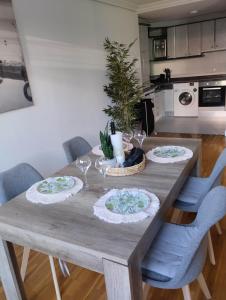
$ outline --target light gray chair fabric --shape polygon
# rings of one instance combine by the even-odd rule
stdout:
[[[8,201],[27,190],[30,186],[39,181],[43,179],[43,178],[37,170],[36,170],[30,165],[26,163],[22,163],[8,170],[1,173],[0,174],[0,204],[2,204]]]
[[[39,181],[43,180],[43,178],[39,172],[30,165],[26,163],[22,163],[4,172],[0,173],[0,206],[20,194],[24,192],[29,188],[35,183]],[[51,269],[53,276],[54,285],[57,297],[57,299],[61,299],[59,286],[56,277],[56,273],[55,266],[50,264]],[[26,259],[23,254],[22,265],[25,264],[24,278],[25,277],[29,255],[30,249],[28,248],[28,255]],[[67,272],[68,275],[69,273],[67,266],[65,262],[59,259],[60,267],[63,265]],[[52,256],[49,256],[50,259],[53,259]],[[24,258],[26,262],[23,262]],[[61,269],[64,275],[63,270]]]
[[[188,225],[180,225],[168,223],[165,223],[152,244],[150,249],[146,255],[142,266],[143,280],[152,286],[162,288],[173,289],[182,288],[197,278],[202,271],[206,256],[207,248],[207,240],[206,235],[210,227],[219,221],[226,213],[226,188],[219,186],[210,191],[203,200],[198,212],[195,221]]]
[[[223,173],[224,168],[226,165],[226,149],[224,149],[220,155],[209,177],[205,178],[195,177],[189,177],[182,189],[174,204],[174,207],[179,209],[183,211],[192,212],[197,212],[200,206],[202,201],[205,196],[213,187],[221,184],[221,177]]]
[[[71,163],[77,159],[77,158],[86,154],[91,151],[92,148],[90,144],[83,138],[79,136],[78,136],[66,141],[63,145],[63,146],[68,162]]]

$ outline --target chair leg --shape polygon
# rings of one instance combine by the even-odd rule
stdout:
[[[215,225],[218,233],[220,235],[222,235],[222,230],[219,222],[218,221]]]
[[[184,298],[184,300],[192,300],[191,297],[191,295],[189,285],[187,285],[183,287],[182,290]]]
[[[23,281],[25,280],[26,270],[27,272],[28,259],[29,261],[30,248],[26,247],[24,247],[23,252],[21,267],[20,271],[22,280]]]
[[[180,210],[176,208],[174,208],[173,213],[171,218],[171,222],[174,223],[180,223],[182,218],[183,212]]]
[[[54,263],[54,260],[52,256],[49,256],[50,266],[52,274],[54,285],[55,290],[56,294],[56,298],[57,300],[61,300],[61,296],[58,282],[57,278],[56,271]]]
[[[211,299],[211,295],[210,293],[204,277],[202,273],[201,272],[197,279],[201,289],[206,298],[207,299]]]
[[[143,300],[147,300],[147,297],[149,292],[150,286],[144,282],[143,283]]]
[[[214,252],[213,247],[211,235],[209,230],[208,232],[208,252],[211,264],[215,265],[216,263]]]

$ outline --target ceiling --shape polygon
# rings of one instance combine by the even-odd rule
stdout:
[[[182,19],[197,16],[201,16],[209,14],[219,13],[226,10],[226,0],[133,0],[138,6],[138,14],[142,17],[154,22],[168,21],[173,20]],[[197,11],[197,14],[191,14],[192,11]]]

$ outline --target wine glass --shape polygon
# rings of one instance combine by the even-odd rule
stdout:
[[[143,142],[146,137],[146,132],[144,130],[136,129],[135,128],[134,135],[134,139],[135,139],[137,140],[139,144],[141,149],[142,149]]]
[[[89,156],[82,156],[78,158],[77,157],[76,164],[76,165],[80,170],[83,174],[84,178],[84,188],[86,191],[89,187],[87,179],[87,172],[90,167],[92,163],[92,162]]]
[[[133,132],[128,130],[129,131],[124,131],[122,135],[122,137],[123,141],[129,144],[130,142],[133,137]]]
[[[102,176],[103,174],[104,180],[105,183],[105,179],[108,171],[111,167],[110,161],[105,158],[106,157],[100,156],[102,157],[97,158],[95,162],[95,168],[99,171]],[[102,189],[104,189],[104,191],[105,191],[109,190],[106,187]]]

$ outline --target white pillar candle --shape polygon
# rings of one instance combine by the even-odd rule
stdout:
[[[123,149],[122,132],[118,132],[118,130],[116,133],[111,135],[111,141],[113,148],[115,158],[116,156],[117,164],[118,162],[121,166],[124,163],[125,159],[125,154]]]

